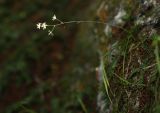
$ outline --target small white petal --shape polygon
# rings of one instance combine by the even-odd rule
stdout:
[[[45,22],[40,26],[44,29],[42,30],[45,30],[47,26],[46,22]]]
[[[57,19],[55,14],[52,18],[53,21]]]
[[[48,36],[49,35],[53,36],[53,34],[54,36],[53,31],[49,30],[48,32]]]
[[[40,29],[41,27],[41,23],[38,23],[37,25],[37,29]]]

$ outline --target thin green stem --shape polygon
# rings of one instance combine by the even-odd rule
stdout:
[[[78,100],[82,108],[85,113],[89,113],[88,112],[85,105],[84,104],[81,98],[79,97],[78,96]]]
[[[112,25],[106,22],[96,21],[86,21],[82,20],[78,21],[80,20],[75,21],[77,20],[73,21],[64,21],[64,22],[58,19],[55,19],[61,23],[50,25],[49,24],[46,26],[55,27],[61,26],[66,24],[70,24],[77,23],[75,24],[86,23],[93,23],[98,24],[109,25],[109,26],[121,29],[126,32],[129,33],[127,30],[122,27],[118,26]]]

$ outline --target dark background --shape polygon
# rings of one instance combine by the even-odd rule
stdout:
[[[47,35],[47,31],[43,31],[36,29],[36,24],[39,22],[43,22],[52,23],[51,19],[54,14],[60,19],[65,21],[74,20],[82,20],[95,19],[95,14],[96,6],[93,0],[1,0],[0,3],[0,113],[84,113],[84,105],[89,113],[96,113],[96,106],[97,84],[95,72],[95,68],[98,64],[98,57],[93,38],[88,36],[93,32],[92,26],[75,24],[69,25],[64,28],[62,27],[56,29],[54,38]]]

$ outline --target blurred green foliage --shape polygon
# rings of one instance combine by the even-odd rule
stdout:
[[[85,12],[90,4],[90,0],[86,1],[78,0],[33,0],[21,0],[23,1],[15,0],[0,0],[0,16],[1,20],[0,31],[1,36],[0,43],[0,112],[7,113],[54,113],[68,113],[83,112],[83,108],[79,102],[77,97],[79,97],[86,107],[86,109],[90,112],[96,111],[95,103],[96,101],[96,85],[95,78],[92,67],[93,69],[97,64],[97,55],[92,43],[93,41],[88,42],[85,38],[81,37],[77,42],[77,32],[81,30],[77,25],[73,25],[66,28],[68,29],[59,28],[56,32],[56,37],[49,37],[46,32],[42,31],[38,31],[36,28],[36,23],[46,21],[50,21],[54,13],[63,20],[74,19],[79,18],[83,12]],[[83,15],[83,20],[85,17]]]

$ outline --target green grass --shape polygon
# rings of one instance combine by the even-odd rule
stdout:
[[[108,97],[110,102],[112,103],[112,101],[110,97],[109,90],[110,92],[109,88],[110,89],[109,81],[106,73],[105,66],[103,58],[101,58],[101,65],[100,66],[102,70],[102,79],[105,87],[106,93]]]
[[[80,104],[84,112],[84,113],[88,113],[87,109],[84,103],[80,97],[77,97],[78,101]]]
[[[154,50],[155,54],[157,66],[157,70],[158,69],[160,75],[160,56],[158,55],[160,55],[159,51],[160,37],[159,35],[155,35],[153,36],[154,40],[153,43],[155,47],[155,52]]]

